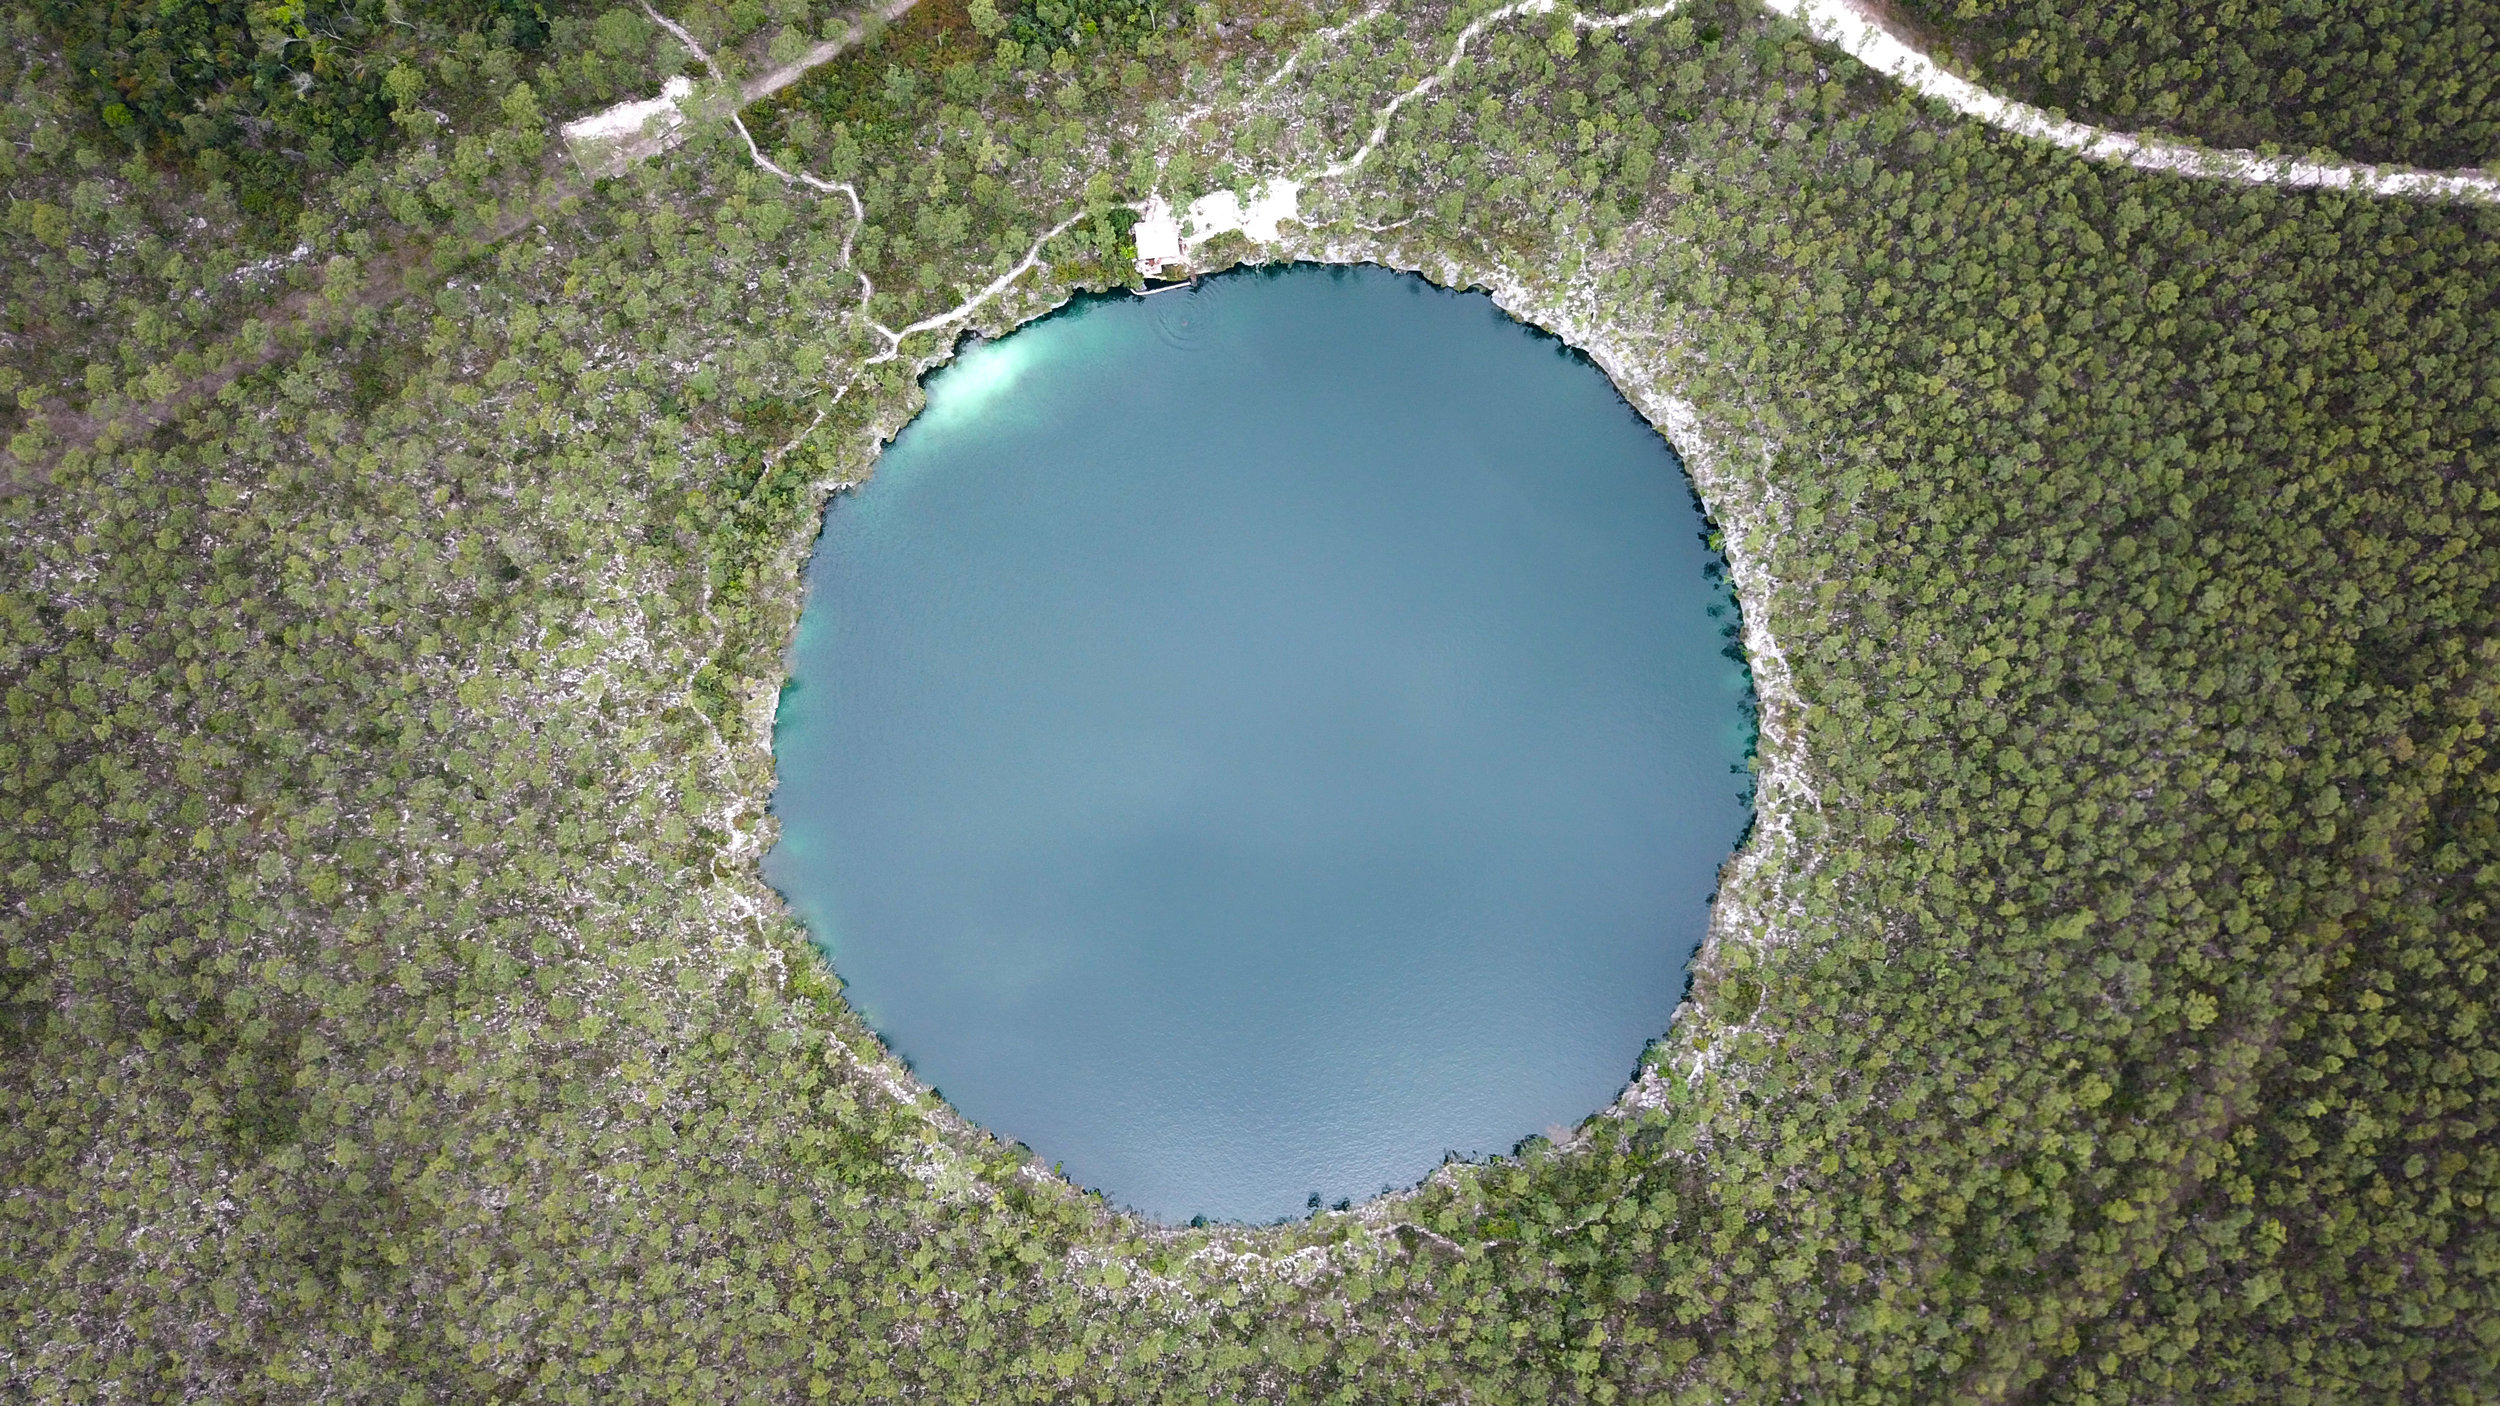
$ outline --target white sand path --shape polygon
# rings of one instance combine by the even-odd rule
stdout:
[[[1973,120],[2103,161],[2195,178],[2302,188],[2353,190],[2367,195],[2500,203],[2500,174],[2480,169],[2441,171],[2349,161],[2326,155],[2275,155],[2118,131],[2079,122],[1997,93],[1949,71],[1875,20],[1856,0],[1761,0],[1766,9],[1799,22],[1815,37],[1909,89]],[[1276,220],[1293,218],[1299,191],[1310,183],[1351,174],[1368,160],[1403,107],[1447,82],[1472,41],[1503,19],[1553,13],[1558,0],[1515,0],[1476,19],[1461,30],[1440,68],[1384,105],[1363,145],[1347,157],[1307,176],[1274,179],[1253,191],[1247,203],[1227,191],[1203,198],[1178,217],[1154,201],[1141,207],[1150,219],[1168,216],[1180,224],[1184,248],[1234,229],[1271,243]],[[566,125],[561,131],[586,168],[604,172],[672,145],[682,127],[691,85],[674,78],[660,97],[624,103]],[[780,90],[858,42],[858,29],[841,39],[821,43],[800,58],[740,86],[741,101],[750,103]],[[1617,15],[1572,14],[1573,23],[1584,30],[1612,29],[1668,16],[1677,6],[1664,2]],[[652,9],[650,13],[718,74],[718,69],[681,28]],[[915,0],[889,0],[875,12],[888,22],[907,12]],[[1300,64],[1298,48],[1261,88],[1287,77]],[[1375,16],[1374,10],[1318,37],[1331,38]]]
[[[2481,170],[2437,172],[2312,157],[2271,156],[2122,133],[2068,120],[1990,91],[1948,71],[1869,18],[1853,0],[1762,0],[1767,9],[1801,22],[1814,37],[1961,115],[2098,160],[2196,178],[2295,187],[2353,190],[2368,195],[2500,203],[2500,176]],[[1177,215],[1160,195],[1128,207],[1139,212],[1141,247],[1182,253],[1233,231],[1261,244],[1279,242],[1282,222],[1299,219],[1299,196],[1310,184],[1349,176],[1368,162],[1405,106],[1437,89],[1455,74],[1469,46],[1495,24],[1514,17],[1553,15],[1558,0],[1512,0],[1465,25],[1436,69],[1384,104],[1357,150],[1313,172],[1270,178],[1244,194],[1226,189],[1201,197]],[[654,99],[619,105],[562,129],[586,169],[613,169],[675,141],[690,101],[702,97],[679,78]],[[865,315],[876,290],[865,272],[854,266],[847,236],[841,262],[859,281],[863,321],[885,345],[867,364],[896,360],[906,337],[958,326],[1040,264],[1045,247],[1085,218],[1081,210],[1036,239],[1021,261],[955,307],[895,330]],[[780,90],[858,41],[858,29],[738,88],[739,106]],[[728,117],[758,166],[789,183],[844,197],[852,209],[854,235],[865,213],[853,186],[783,169],[764,155],[733,106]],[[1668,0],[1612,16],[1570,11],[1572,25],[1589,32],[1622,28],[1672,15],[1678,5]],[[692,36],[645,1],[642,8],[702,62],[719,85],[727,75]],[[1335,39],[1386,12],[1377,6],[1316,37]],[[1300,64],[1299,47],[1259,88],[1273,87]],[[889,21],[907,11],[915,0],[889,0],[874,12]],[[1183,126],[1208,114],[1203,107],[1182,118]]]
[[[1811,34],[1923,96],[1942,102],[1959,114],[2009,132],[2062,147],[2092,159],[2192,177],[2288,187],[2352,190],[2371,195],[2500,203],[2500,176],[2486,170],[2437,171],[2351,162],[2328,156],[2271,156],[2252,151],[2208,148],[2178,140],[2119,132],[2070,120],[2003,96],[1948,71],[1877,22],[1853,0],[1761,0],[1767,9],[1802,22]]]
[[[621,103],[566,124],[558,130],[580,166],[593,177],[618,174],[634,161],[664,152],[681,139],[696,96],[694,85],[683,76],[669,78],[659,97]],[[859,44],[866,33],[862,24],[853,24],[841,37],[817,43],[798,58],[739,84],[736,96],[740,107],[762,100],[801,80],[807,73]],[[693,54],[718,81],[725,77],[717,62],[681,27],[646,3],[643,10]],[[888,0],[868,13],[879,22],[890,23],[910,10],[917,0]]]
[[[1987,90],[1945,69],[1869,18],[1853,0],[1761,0],[1767,9],[1802,22],[1810,34],[1925,97],[1939,101],[1959,114],[2012,133],[2058,146],[2092,159],[2187,176],[2299,188],[2348,189],[2371,195],[2500,203],[2500,176],[2481,170],[2442,172],[2350,162],[2327,157],[2271,156],[2252,151],[2211,149],[2184,142],[2118,132],[2066,119]],[[1159,198],[1140,206],[1159,237],[1165,223],[1176,223],[1182,250],[1235,229],[1260,242],[1275,242],[1278,222],[1297,217],[1299,192],[1310,184],[1352,174],[1379,148],[1402,107],[1441,86],[1455,73],[1469,45],[1500,20],[1554,13],[1558,0],[1515,0],[1476,19],[1459,32],[1442,66],[1384,104],[1363,144],[1348,156],[1301,178],[1276,178],[1257,188],[1248,206],[1229,190],[1200,198],[1177,220]],[[1582,30],[1609,30],[1666,17],[1678,7],[1671,0],[1616,15],[1571,14],[1573,25]]]
[[[2284,186],[2354,190],[2369,195],[2500,203],[2500,179],[2485,171],[2434,172],[2315,158],[2274,157],[2135,136],[2076,123],[1990,92],[1946,70],[1867,18],[1850,0],[1762,0],[1771,11],[1799,20],[1816,37],[1909,88],[1977,121],[2102,160],[2190,177]],[[1229,190],[1202,197],[1177,217],[1159,196],[1136,206],[1157,245],[1172,239],[1184,249],[1236,230],[1263,244],[1279,240],[1283,221],[1297,219],[1299,195],[1309,183],[1343,177],[1359,169],[1384,141],[1399,109],[1449,80],[1472,42],[1504,18],[1552,14],[1557,0],[1514,0],[1465,26],[1439,68],[1385,104],[1360,148],[1314,173],[1265,181],[1244,198]],[[688,94],[674,83],[659,98],[610,110],[566,127],[566,136],[616,144],[618,134],[666,145],[683,121],[681,102]],[[962,323],[1039,264],[1045,246],[1086,218],[1082,209],[1033,242],[1025,258],[956,307],[896,330],[867,319],[886,347],[867,364],[896,360],[905,337]],[[1706,443],[1692,409],[1647,387],[1636,394],[1652,418],[1691,453]],[[1748,617],[1747,646],[1766,700],[1785,694],[1786,662],[1760,619]],[[858,229],[863,208],[852,186],[781,168],[764,155],[733,108],[730,118],[757,165],[786,182],[847,197]],[[837,40],[739,90],[745,102],[785,86],[846,47]],[[1572,23],[1585,31],[1620,28],[1670,15],[1676,4],[1662,3],[1611,16],[1572,13]],[[857,1060],[900,1103],[918,1108],[917,1092],[888,1059]],[[1664,1075],[1646,1071],[1618,1100],[1616,1107],[1631,1111],[1662,1098]],[[651,8],[643,5],[721,80],[721,70],[684,30]],[[811,436],[852,383],[846,382],[775,460]],[[1646,385],[1600,349],[1599,358],[1616,384],[1629,390]],[[1729,551],[1742,579],[1756,575],[1751,544],[1731,542]],[[1279,1270],[1315,1255],[1323,1266],[1333,1257],[1331,1247],[1313,1245],[1277,1261]],[[874,286],[853,264],[848,236],[840,260],[860,281],[864,317]],[[1756,869],[1767,863],[1764,837],[1759,834],[1739,862]],[[914,0],[893,0],[879,11],[890,19],[908,9]],[[1749,595],[1767,599],[1767,584],[1745,580]],[[1368,11],[1329,34],[1350,31],[1376,14]],[[1260,90],[1281,80],[1297,62],[1300,50]],[[1364,1225],[1375,1236],[1394,1232],[1396,1224]],[[1570,337],[1574,345],[1596,346],[1585,334]]]
[[[1814,37],[1925,97],[1937,100],[1963,116],[2098,160],[2200,178],[2295,187],[2350,189],[2373,195],[2500,202],[2500,175],[2478,170],[2442,172],[2350,162],[2328,157],[2270,156],[2251,151],[2211,149],[2180,141],[2118,132],[2066,119],[1995,93],[1950,72],[1868,17],[1853,0],[1761,0],[1767,10],[1800,21]],[[1316,181],[1347,174],[1360,167],[1385,138],[1398,109],[1442,84],[1454,73],[1468,45],[1494,23],[1514,16],[1552,14],[1557,0],[1516,0],[1479,18],[1461,31],[1442,67],[1384,105],[1367,140],[1355,153],[1308,178]],[[1574,12],[1573,23],[1583,30],[1611,29],[1665,17],[1678,7],[1664,2],[1608,17]]]
[[[2189,177],[2291,187],[2353,190],[2367,195],[2500,203],[2500,176],[2480,169],[2443,172],[2351,162],[2328,157],[2274,156],[2125,133],[2076,122],[1997,94],[1947,70],[1869,17],[1854,0],[1761,0],[1768,10],[1803,23],[1809,33],[1908,88],[1974,120],[2095,159]],[[1442,65],[1383,105],[1360,147],[1317,171],[1268,179],[1246,193],[1215,191],[1176,214],[1159,195],[1139,204],[1141,247],[1182,252],[1236,231],[1258,243],[1276,243],[1282,222],[1298,219],[1303,189],[1357,172],[1385,140],[1400,110],[1450,80],[1473,42],[1504,19],[1554,14],[1558,0],[1513,0],[1469,22],[1456,36]],[[672,80],[660,97],[621,104],[561,129],[585,168],[605,173],[675,142],[695,90],[681,78]],[[1043,247],[1082,218],[1074,215],[1042,236],[1013,268],[956,307],[898,330],[870,323],[886,345],[872,362],[892,360],[905,337],[961,323],[1040,263]],[[820,44],[799,59],[738,87],[740,106],[780,90],[857,42],[857,28],[843,38]],[[765,157],[734,110],[730,116],[756,163],[787,182],[846,197],[857,227],[862,207],[852,186],[784,169]],[[1670,0],[1612,16],[1571,11],[1571,23],[1585,31],[1616,29],[1666,17],[1678,7]],[[642,7],[724,83],[721,67],[683,28],[646,3]],[[889,0],[874,12],[889,21],[907,12],[915,0]],[[1300,48],[1263,83],[1262,92],[1299,67]],[[1380,15],[1375,8],[1318,37],[1334,38]],[[854,268],[865,306],[875,290],[863,271]]]

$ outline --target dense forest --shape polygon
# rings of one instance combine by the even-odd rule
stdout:
[[[2200,181],[2097,164],[1939,115],[1739,0],[1621,25],[1568,9],[1493,21],[1352,174],[1313,185],[1281,248],[1229,236],[1194,257],[1369,259],[1477,287],[1590,351],[1682,450],[1726,548],[1763,701],[1759,825],[1726,878],[1693,989],[1624,1098],[1573,1132],[1359,1207],[1278,1226],[1160,1227],[1123,1214],[959,1119],[882,1051],[754,864],[771,837],[769,721],[823,504],[862,485],[953,340],[1131,280],[1135,205],[1314,170],[1346,154],[1487,7],[928,0],[891,26],[794,4],[675,10],[703,57],[634,9],[412,12],[432,75],[373,129],[348,84],[273,96],[239,46],[223,78],[172,68],[109,7],[10,12],[6,32],[8,491],[0,516],[0,1381],[14,1400],[1313,1401],[2486,1402],[2500,1379],[2500,1023],[2493,1018],[2500,786],[2500,210]],[[554,125],[676,71],[734,73],[856,24],[865,42],[763,105],[707,104],[678,148],[595,182],[567,161]],[[268,140],[221,168],[175,94]],[[2481,130],[2421,107],[2423,153]]]
[[[2219,147],[2330,151],[2354,159],[2441,168],[2500,165],[2500,13],[2474,0],[2403,0],[2395,4],[2308,0],[2250,5],[2221,0],[2099,0],[1901,0],[1888,11],[1932,51],[1956,56],[1967,73],[2028,101],[2118,129],[2173,133]]]
[[[546,98],[605,101],[642,87],[653,63],[672,65],[669,55],[618,42],[613,27],[593,39],[589,14],[522,0],[346,0],[342,3],[242,3],[137,4],[127,0],[38,0],[30,18],[74,79],[64,95],[88,108],[116,145],[227,182],[241,208],[270,219],[293,213],[309,187],[507,89],[530,68]]]

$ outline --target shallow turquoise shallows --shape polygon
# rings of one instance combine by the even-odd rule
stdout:
[[[1304,268],[1228,275],[1148,298],[1089,299],[954,361],[864,489],[828,512],[776,730],[782,839],[765,867],[826,948],[862,1015],[963,1113],[1121,1203],[1163,1219],[1267,1220],[1416,1181],[1452,1152],[1499,1152],[1606,1105],[1676,1007],[1717,874],[1747,822],[1748,678],[1725,633],[1736,620],[1678,461],[1593,366],[1490,304],[1383,271]]]

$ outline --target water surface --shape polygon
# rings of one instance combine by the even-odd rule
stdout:
[[[828,512],[776,731],[782,840],[765,869],[822,941],[863,1017],[965,1114],[1127,1205],[1162,1218],[1268,1219],[1414,1182],[1449,1153],[1492,1153],[1605,1105],[1674,1010],[1719,867],[1743,829],[1747,680],[1721,632],[1734,622],[1679,463],[1593,366],[1471,296],[1381,271],[1303,268],[1230,275],[1146,299],[1089,300],[963,356],[929,380],[927,408],[890,447],[872,484]]]

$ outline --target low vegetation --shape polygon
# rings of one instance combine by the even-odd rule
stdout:
[[[173,147],[132,149],[58,63],[60,24],[14,15],[8,342],[20,487],[0,502],[0,1257],[0,1380],[20,1399],[1343,1400],[2484,1401],[2500,1378],[2500,1053],[2491,1016],[2500,778],[2488,741],[2500,688],[2500,212],[2192,181],[2097,165],[1938,117],[1754,9],[1717,0],[1611,30],[1565,11],[1494,23],[1354,176],[1309,190],[1293,247],[1476,283],[1593,349],[1684,447],[1728,549],[1763,692],[1762,821],[1683,1009],[1626,1100],[1572,1134],[1363,1207],[1278,1227],[1160,1228],[1123,1216],[957,1119],[885,1057],[753,866],[771,837],[769,715],[818,513],[916,407],[913,373],[967,325],[998,333],[1078,289],[1126,282],[1130,202],[1313,170],[1442,59],[1472,12],[931,4],[746,119],[783,168],[854,183],[864,205],[771,174],[717,117],[669,155],[592,185],[547,140],[562,107],[528,73],[303,185],[279,269],[231,265],[257,216]],[[624,9],[550,25],[532,61],[558,71],[659,43]],[[269,360],[145,428],[80,438],[71,418],[158,401],[236,345]],[[957,307],[1074,215],[1023,282],[889,356],[881,334]],[[786,19],[681,15],[768,50]],[[379,251],[417,251],[377,295]],[[288,295],[337,315],[284,321]]]

